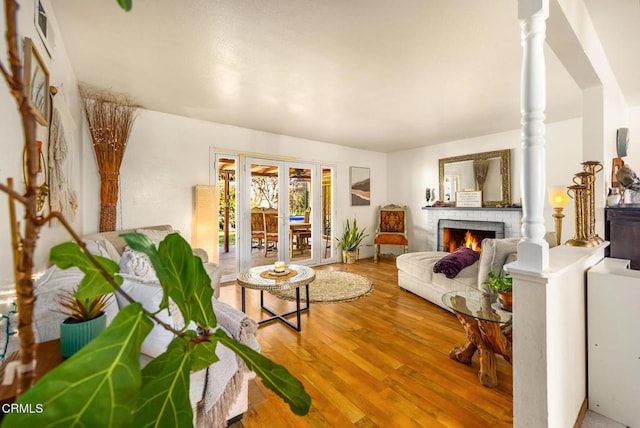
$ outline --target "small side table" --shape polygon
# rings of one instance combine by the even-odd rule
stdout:
[[[277,320],[281,321],[286,325],[299,332],[301,331],[301,313],[309,310],[309,284],[315,280],[315,271],[307,266],[297,265],[287,265],[289,273],[281,276],[269,274],[269,270],[273,268],[273,265],[260,266],[254,267],[244,270],[237,275],[237,283],[241,288],[241,296],[242,312],[245,312],[245,288],[260,290],[260,308],[273,316],[269,318],[261,320],[257,324],[263,324]],[[274,291],[278,290],[295,289],[296,295],[296,310],[281,314],[276,313],[273,309],[269,308],[264,305],[264,291]],[[306,299],[306,306],[301,308],[300,301],[300,287],[305,285]],[[294,324],[285,318],[295,314],[298,323]]]
[[[494,387],[498,386],[497,373],[497,362],[495,354],[502,355],[507,362],[512,363],[512,317],[511,313],[500,309],[495,295],[487,294],[476,289],[448,292],[443,295],[442,300],[445,305],[452,309],[466,332],[467,342],[463,345],[455,348],[449,353],[450,358],[469,365],[476,350],[479,354],[480,370],[478,374],[480,383],[487,387]]]
[[[36,358],[37,362],[36,367],[35,380],[37,381],[47,373],[62,363],[62,359],[59,339],[36,344]],[[13,403],[17,395],[18,381],[17,374],[14,378],[14,382],[10,385],[2,385],[1,382],[4,378],[5,367],[8,363],[19,359],[19,351],[15,351],[7,357],[0,367],[0,404],[9,403]]]

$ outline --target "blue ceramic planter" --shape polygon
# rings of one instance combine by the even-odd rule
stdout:
[[[62,357],[67,358],[71,356],[78,351],[98,335],[102,331],[106,328],[106,314],[103,312],[100,316],[89,321],[70,323],[66,320],[60,324],[60,342]]]

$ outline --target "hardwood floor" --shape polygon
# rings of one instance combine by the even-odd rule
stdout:
[[[363,275],[373,281],[374,293],[353,302],[336,304],[312,304],[310,312],[302,315],[302,332],[298,333],[278,322],[262,325],[257,333],[263,354],[283,365],[301,381],[312,398],[310,413],[304,417],[295,416],[277,395],[264,387],[258,378],[250,382],[249,407],[242,420],[230,426],[234,428],[269,427],[439,427],[512,427],[512,374],[510,365],[498,356],[498,387],[494,389],[483,387],[476,378],[479,366],[476,355],[470,366],[448,359],[449,350],[465,341],[463,328],[452,314],[421,298],[398,288],[395,259],[383,257],[377,265],[370,259],[360,260],[354,265],[338,264],[321,266],[314,269],[341,270]],[[232,282],[222,285],[220,300],[240,308],[240,289]],[[253,319],[260,319],[259,292],[247,289],[247,312]],[[292,304],[267,295],[265,303],[279,310],[290,308]]]

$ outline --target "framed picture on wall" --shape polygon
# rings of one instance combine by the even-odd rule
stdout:
[[[41,0],[35,0],[34,15],[34,23],[38,34],[50,57],[53,58],[53,50],[55,46],[55,39],[53,30],[46,10]]]
[[[47,69],[32,40],[25,37],[23,46],[24,58],[24,70],[23,79],[30,104],[33,109],[37,122],[44,126],[48,126],[49,111],[50,107],[49,86],[49,74]]]
[[[362,167],[350,167],[350,180],[351,202],[351,206],[370,206],[370,169]]]

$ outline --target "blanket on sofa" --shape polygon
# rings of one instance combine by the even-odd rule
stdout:
[[[203,399],[198,406],[196,418],[196,427],[225,427],[227,423],[226,416],[239,393],[248,370],[243,360],[238,356],[231,350],[225,346],[218,345],[215,352],[221,360],[207,368],[203,395]],[[258,324],[243,313],[225,303],[215,300],[213,304],[219,328],[223,328],[232,338],[245,345],[252,346],[251,339],[257,331]],[[228,372],[235,373],[230,378],[226,379]]]

